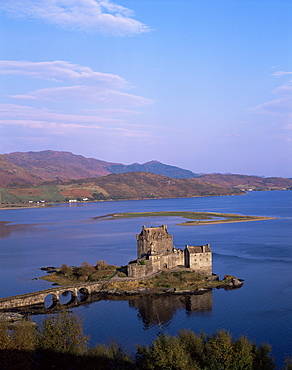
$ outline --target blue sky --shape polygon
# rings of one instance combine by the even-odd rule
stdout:
[[[137,0],[103,0],[0,0],[0,40],[1,44],[0,73],[1,96],[0,103],[0,153],[19,151],[60,150],[113,162],[129,164],[135,162],[142,163],[153,159],[200,173],[235,173],[253,175],[292,177],[291,161],[292,155],[292,1],[248,0]]]

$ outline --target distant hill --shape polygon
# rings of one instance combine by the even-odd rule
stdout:
[[[47,201],[66,201],[75,199],[80,200],[111,200],[134,199],[173,198],[193,197],[200,196],[212,196],[242,194],[242,191],[238,189],[230,189],[216,185],[205,183],[195,178],[187,179],[175,179],[159,175],[143,172],[130,172],[122,174],[111,174],[106,176],[95,178],[63,181],[59,180],[36,186],[26,187],[25,186],[11,187],[0,190],[3,203],[6,202],[18,203],[16,202]]]
[[[202,181],[194,178],[188,179],[175,179],[160,175],[143,172],[129,172],[122,174],[113,174],[94,179],[89,179],[82,182],[82,186],[88,184],[97,185],[107,193],[113,199],[118,199],[157,198],[174,198],[198,196],[223,195],[240,194],[243,192],[237,189],[232,190],[216,185],[202,182]],[[81,182],[72,181],[71,184],[77,183],[80,187]]]
[[[195,185],[198,193],[194,193],[194,187],[189,192],[190,196],[202,195],[205,191],[202,184],[208,184],[206,193],[214,194],[209,185],[216,186],[215,192],[221,188],[228,188],[245,190],[271,190],[292,189],[292,179],[273,177],[268,178],[233,174],[206,174],[200,176],[188,170],[154,161],[147,162],[143,164],[136,163],[129,165],[108,162],[92,158],[88,158],[68,152],[47,150],[38,152],[16,152],[0,156],[0,187],[6,187],[13,184],[26,185],[40,185],[45,182],[46,184],[57,180],[59,185],[64,181],[94,179],[95,185],[98,177],[106,190],[109,186],[109,196],[124,198],[123,191],[127,193],[129,197],[151,197],[168,197],[175,193],[179,196],[186,197],[190,184]],[[169,180],[191,180],[187,185],[183,182],[170,182],[163,190],[159,184],[163,180],[157,180],[152,191],[150,184],[152,178],[140,175],[134,176],[132,175],[143,172],[155,175],[166,176]],[[142,188],[137,185],[140,180],[146,186],[145,195],[142,191]],[[106,175],[124,175],[128,176],[108,177]],[[121,187],[121,181],[123,184],[121,194],[117,193]],[[134,184],[139,187],[134,190]],[[130,186],[133,193],[131,196]],[[106,185],[107,180],[111,182]],[[111,185],[114,181],[115,185]]]
[[[135,163],[131,165],[114,164],[110,166],[106,167],[106,169],[113,173],[119,174],[129,172],[148,172],[154,174],[162,175],[167,176],[173,178],[182,178],[180,179],[197,177],[200,176],[191,171],[179,168],[179,167],[167,165],[157,161],[152,160],[143,164]]]
[[[151,173],[163,175],[176,178],[189,178],[197,176],[190,171],[182,169],[178,167],[163,164],[157,161],[153,161],[142,164],[137,163],[130,165],[126,165],[108,162],[92,158],[88,158],[68,152],[47,150],[38,152],[16,152],[5,155],[12,165],[17,166],[28,172],[33,178],[31,184],[37,184],[46,181],[90,178],[104,176],[113,173],[122,173],[136,171],[143,171]],[[0,185],[7,185],[1,182],[1,168],[0,171]],[[11,182],[17,182],[16,179],[11,178]]]
[[[6,186],[9,184],[14,183],[21,184],[25,184],[30,185],[28,184],[38,183],[42,181],[40,177],[29,172],[24,169],[13,164],[8,160],[6,156],[2,155],[0,155],[0,185],[2,186]]]
[[[252,176],[233,174],[207,174],[199,177],[201,181],[212,183],[223,187],[234,188],[245,190],[251,189],[252,190],[271,190],[292,189],[292,179],[285,178],[279,177],[267,177]]]
[[[71,179],[77,179],[102,176],[112,173],[104,168],[112,164],[111,163],[91,158],[86,158],[80,155],[76,155],[69,152],[45,150],[47,151],[33,152],[16,152],[5,155],[12,164],[22,168],[32,174],[41,178],[41,181],[49,181],[58,179],[62,180]]]

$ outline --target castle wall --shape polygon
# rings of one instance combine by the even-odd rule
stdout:
[[[167,229],[166,224],[158,227],[152,227],[148,228],[145,226],[142,227],[141,233],[136,235],[137,241],[137,255],[139,259],[147,255],[154,253],[162,252],[167,251],[172,251],[173,245],[172,235],[169,235]]]
[[[137,278],[141,278],[145,277],[146,273],[146,265],[147,264],[143,265],[136,263],[131,263],[127,265],[127,272],[129,277]]]
[[[138,258],[137,263],[130,263],[127,268],[128,276],[137,278],[146,276],[166,268],[170,269],[179,266],[185,266],[185,255],[183,250],[175,249],[171,252],[167,252],[154,254],[147,256],[147,258],[139,259]]]
[[[148,267],[146,271],[149,273],[152,273],[157,271],[162,270],[165,268],[171,269],[177,266],[184,266],[185,264],[184,252],[183,251],[178,249],[175,249],[171,252],[167,252],[151,255],[150,254],[149,259],[150,260],[146,261]]]
[[[212,254],[209,243],[208,245],[202,246],[196,246],[194,247],[190,246],[186,246],[185,251],[185,255],[186,267],[187,267],[195,271],[199,274],[209,276],[213,275],[212,274]]]

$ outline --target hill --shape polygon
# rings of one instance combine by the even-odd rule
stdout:
[[[209,182],[224,187],[245,190],[275,190],[292,189],[292,179],[285,178],[279,177],[266,177],[252,176],[233,174],[207,174],[199,177],[200,180],[204,182]]]
[[[36,175],[42,180],[37,183],[59,179],[61,180],[72,179],[76,179],[103,176],[112,173],[104,168],[112,164],[111,163],[91,158],[86,158],[80,155],[75,155],[69,152],[45,150],[47,151],[33,152],[16,152],[5,155],[10,162],[34,175]]]
[[[130,199],[153,198],[174,198],[198,196],[221,195],[239,194],[243,193],[237,189],[232,190],[217,185],[206,183],[194,178],[188,179],[175,179],[160,175],[143,172],[129,172],[122,174],[113,174],[94,179],[89,179],[83,182],[82,185],[89,184],[96,185],[105,190],[106,193],[113,199]],[[72,181],[71,184],[77,183]],[[77,184],[80,185],[80,180]]]
[[[88,158],[68,152],[47,150],[39,152],[16,152],[5,155],[12,165],[17,166],[30,173],[33,177],[31,184],[38,184],[44,181],[76,179],[83,179],[104,176],[113,173],[123,173],[135,171],[142,171],[177,178],[191,178],[197,176],[193,172],[176,167],[167,165],[156,161],[152,161],[142,164],[137,163],[130,165],[125,165],[117,163],[112,163],[92,158]],[[15,180],[11,177],[11,182],[18,182]],[[2,183],[0,178],[0,185],[7,185]]]
[[[157,161],[152,161],[142,164],[136,163],[129,165],[108,162],[92,158],[88,158],[68,152],[47,150],[38,152],[16,152],[0,156],[0,187],[5,188],[18,185],[23,189],[13,196],[9,189],[9,194],[3,190],[1,194],[2,202],[6,199],[8,203],[15,200],[15,196],[26,201],[34,194],[36,197],[31,200],[42,199],[57,201],[67,198],[114,199],[160,198],[213,195],[223,195],[226,188],[230,194],[230,188],[234,190],[273,190],[292,189],[292,179],[273,177],[266,178],[257,176],[250,176],[234,174],[206,174],[200,176],[190,171],[178,167],[167,165]],[[29,190],[25,193],[24,186],[34,186],[33,194]],[[62,184],[64,189],[64,197],[56,187]],[[45,183],[46,191],[38,190],[38,195],[34,193],[37,187],[43,190],[42,183]],[[146,176],[146,173],[162,177],[159,179],[154,176]],[[164,176],[168,180],[161,180]],[[89,184],[93,184],[92,190]]]
[[[24,169],[13,164],[8,160],[6,156],[2,155],[0,155],[0,185],[3,186],[7,186],[7,185],[12,183],[23,184],[27,184],[27,185],[35,183],[42,181],[40,177],[27,171]]]
[[[178,167],[164,164],[158,161],[150,161],[143,164],[135,163],[131,165],[114,164],[107,167],[110,172],[118,174],[129,172],[148,172],[154,174],[162,175],[167,176],[173,178],[193,178],[199,176],[191,171],[182,169]]]
[[[203,196],[212,196],[225,195],[242,194],[242,191],[237,189],[230,189],[216,185],[205,183],[197,179],[174,179],[159,175],[142,172],[131,172],[123,174],[112,174],[102,177],[86,179],[49,182],[50,183],[28,187],[24,186],[0,188],[0,192],[3,203],[8,202],[14,203],[25,202],[50,201],[50,202],[74,200],[110,200],[133,199],[170,198],[177,198]]]

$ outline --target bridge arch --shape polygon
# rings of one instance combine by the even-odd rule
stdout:
[[[77,298],[77,295],[75,291],[71,290],[64,290],[64,291],[60,293],[59,298],[59,303],[62,305],[67,305],[74,302]]]
[[[53,308],[58,304],[59,300],[57,295],[53,293],[49,293],[51,294],[46,295],[44,299],[44,304],[45,308],[49,309]]]
[[[88,297],[89,297],[90,293],[88,289],[84,287],[83,287],[79,289],[77,293],[77,298],[79,302],[83,302],[87,301]]]

